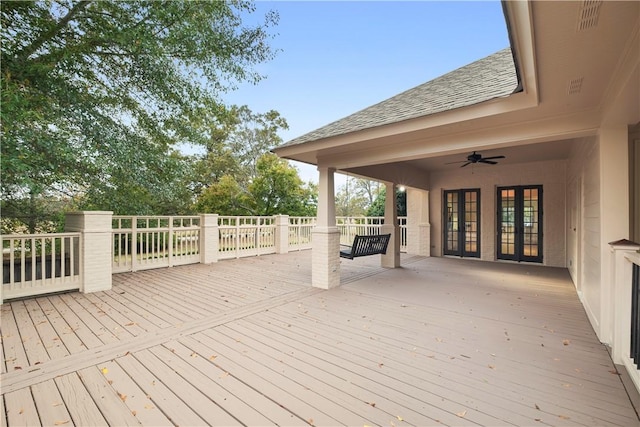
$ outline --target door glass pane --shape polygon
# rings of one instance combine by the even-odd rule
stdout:
[[[514,255],[515,253],[515,189],[503,189],[501,192],[501,243],[501,253],[507,255]]]
[[[539,254],[538,235],[539,227],[538,218],[539,216],[538,189],[534,188],[529,189],[524,189],[523,194],[523,255],[526,256],[537,257]]]
[[[465,205],[465,251],[475,253],[478,249],[478,202],[477,198],[478,194],[477,191],[467,191],[464,193]]]
[[[446,192],[447,216],[446,251],[458,251],[458,241],[459,223],[458,214],[459,210],[458,201],[458,192]]]

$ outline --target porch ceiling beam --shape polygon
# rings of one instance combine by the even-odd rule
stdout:
[[[429,182],[427,174],[422,170],[414,166],[407,164],[394,164],[390,164],[365,166],[349,169],[344,172],[366,178],[385,182],[389,182],[414,188],[425,190],[429,190]]]

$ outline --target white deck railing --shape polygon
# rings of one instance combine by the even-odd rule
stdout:
[[[262,217],[202,215],[196,216],[114,216],[109,212],[72,213],[72,218],[67,218],[70,233],[21,235],[3,235],[3,282],[0,294],[0,301],[26,296],[76,289],[88,292],[95,290],[110,288],[110,274],[127,272],[235,258],[308,249],[312,247],[312,233],[317,218],[311,217],[267,216]],[[336,223],[340,232],[342,244],[351,244],[356,234],[379,234],[384,221],[382,217],[360,217],[356,218],[338,217]],[[399,221],[401,236],[401,250],[406,251],[406,217],[400,217]],[[105,258],[106,253],[111,253],[111,259]]]
[[[346,245],[350,245],[353,241],[356,235],[363,235],[380,234],[381,229],[384,224],[384,217],[336,217],[336,224],[340,232],[340,243]],[[398,217],[398,223],[400,230],[400,244],[401,252],[406,252],[407,238],[407,217]]]
[[[312,231],[316,223],[316,217],[289,217],[289,230],[288,234],[289,238],[289,250],[297,250],[310,249],[312,245]]]
[[[174,266],[200,262],[200,216],[113,216],[113,273]]]
[[[15,298],[71,290],[80,288],[82,282],[81,259],[81,233],[71,233],[34,234],[26,235],[2,235],[3,261],[3,289],[2,295],[3,299]]]
[[[275,233],[276,229],[275,222],[275,217],[271,216],[267,217],[253,216],[218,216],[219,240],[219,250],[218,259],[238,258],[243,257],[275,253],[276,251]]]

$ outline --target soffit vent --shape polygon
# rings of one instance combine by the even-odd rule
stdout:
[[[568,94],[571,95],[577,94],[581,92],[582,85],[584,77],[580,77],[580,78],[573,79],[569,81],[568,90]]]
[[[588,29],[593,28],[597,26],[599,17],[600,9],[602,2],[601,0],[585,0],[582,2],[582,6],[579,13],[578,20],[577,31],[584,31]]]

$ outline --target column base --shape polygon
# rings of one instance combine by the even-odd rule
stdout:
[[[340,246],[340,233],[337,227],[316,227],[312,232],[312,286],[323,289],[328,289],[336,287],[340,285],[340,258],[339,254]]]

